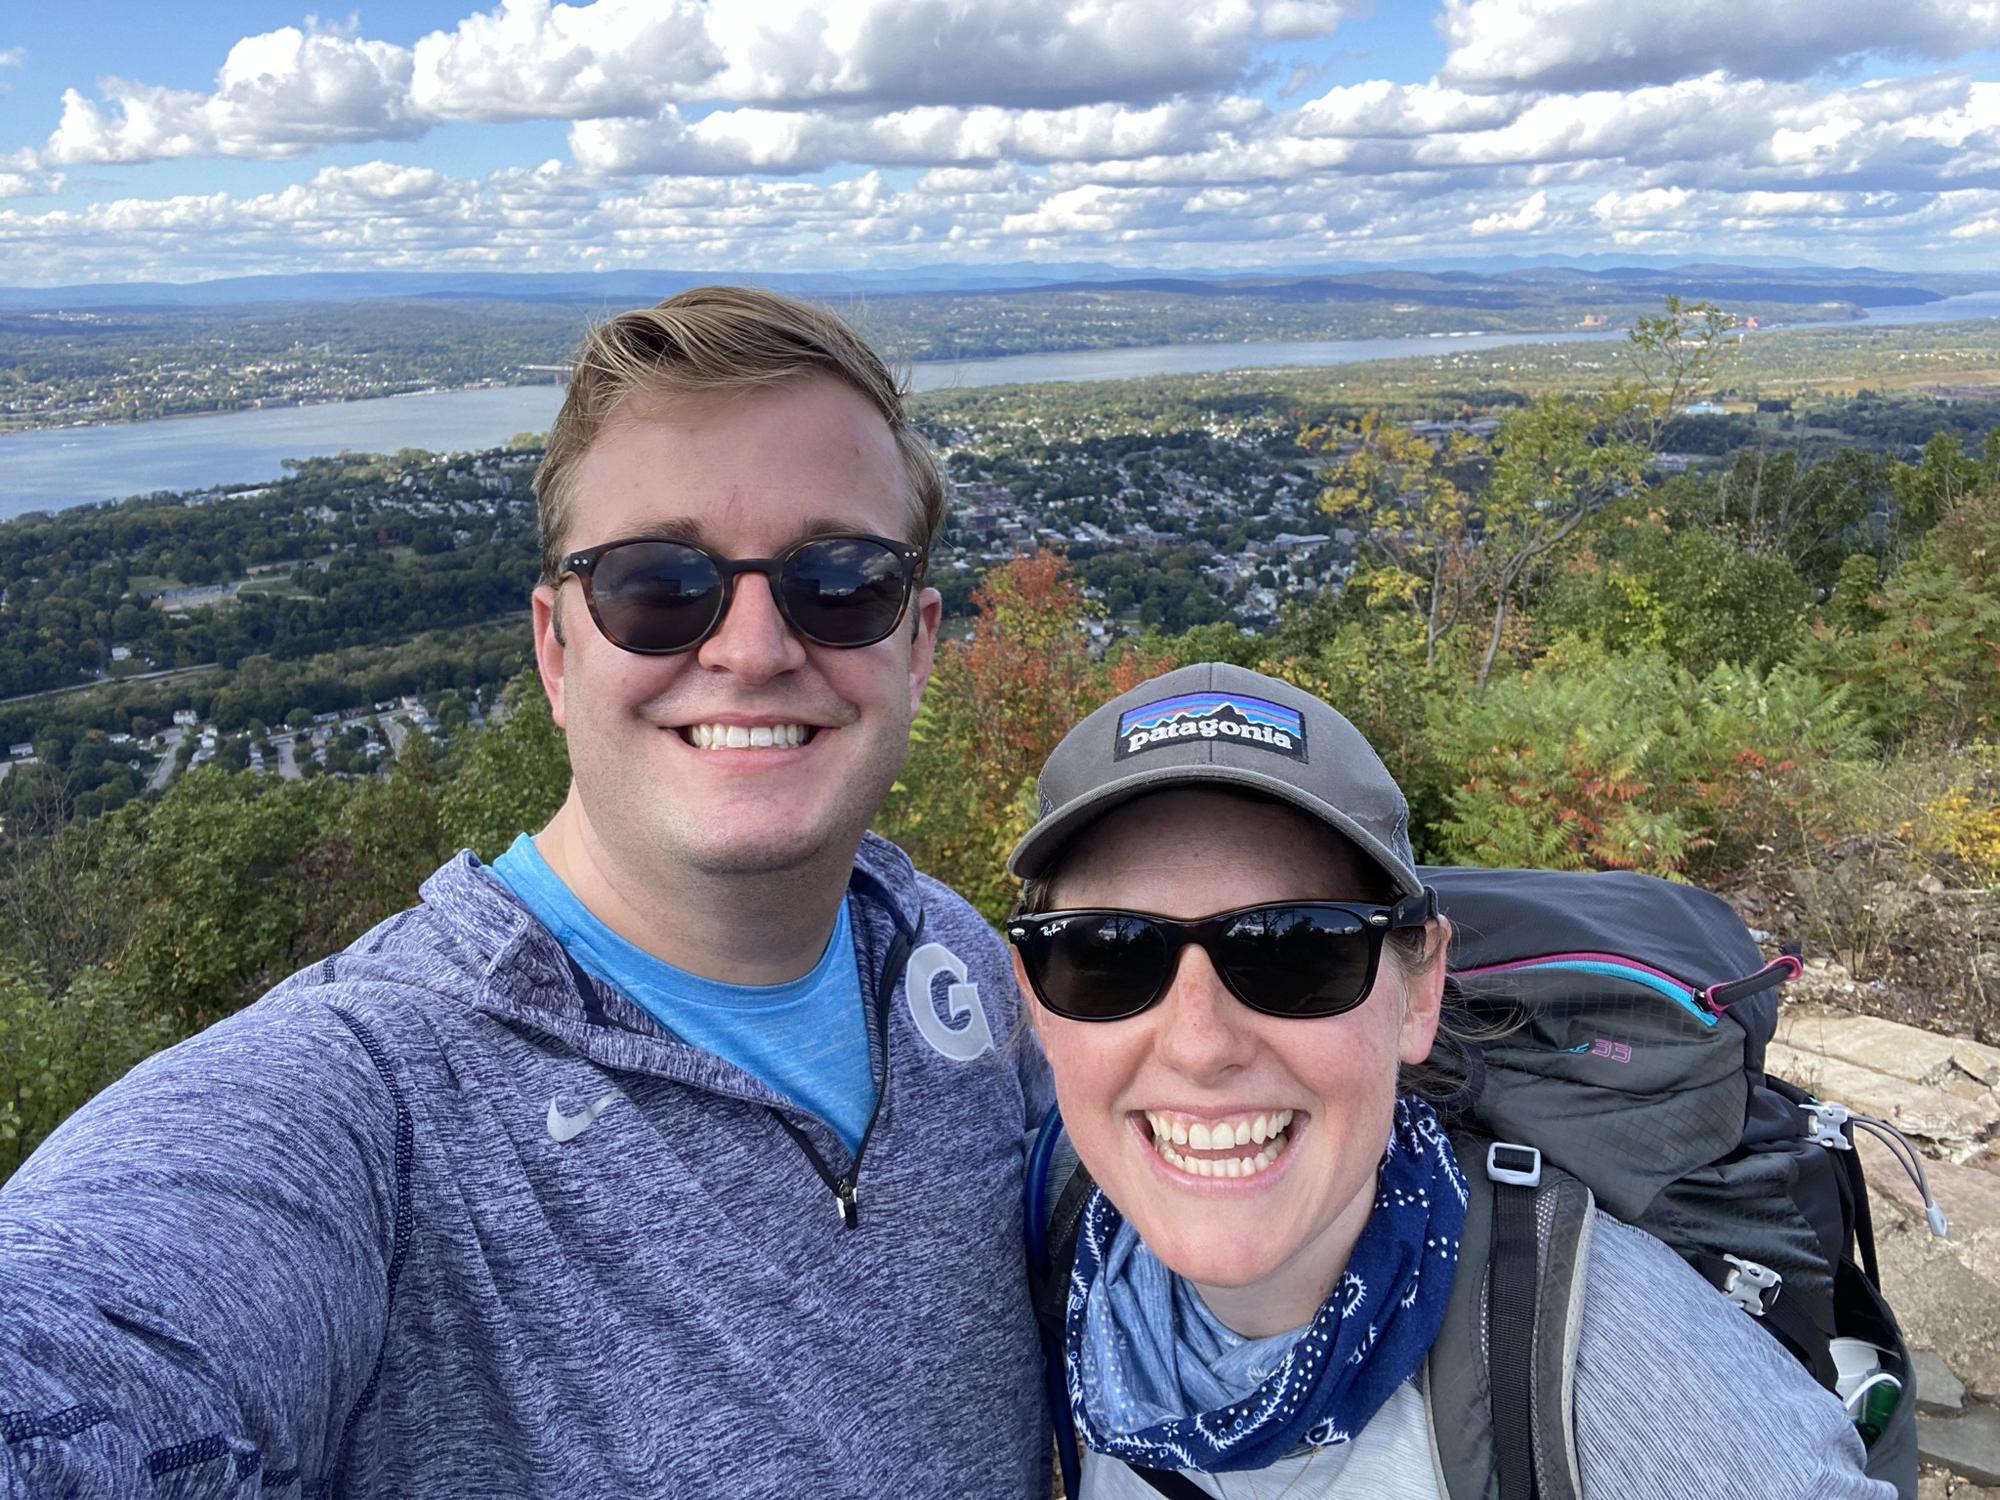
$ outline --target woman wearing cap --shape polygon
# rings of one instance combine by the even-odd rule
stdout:
[[[1083,1500],[1166,1494],[1441,1497],[1420,1371],[1438,1334],[1454,1279],[1467,1190],[1436,1114],[1398,1080],[1430,1055],[1439,1023],[1448,929],[1413,865],[1403,794],[1359,732],[1324,703],[1288,685],[1239,668],[1204,663],[1149,682],[1094,712],[1053,751],[1040,780],[1045,816],[1015,851],[1009,868],[1027,881],[1021,914],[1008,925],[1072,1144],[1097,1183],[1079,1228],[1065,1339],[1069,1402],[1085,1445]],[[1593,1236],[1576,1370],[1575,1423],[1582,1495],[1892,1496],[1862,1474],[1863,1450],[1840,1406],[1651,1236],[1604,1219]],[[1703,1432],[1662,1431],[1647,1419],[1663,1386],[1685,1382],[1692,1348],[1718,1411],[1734,1401],[1761,1413],[1753,1452],[1740,1422]]]

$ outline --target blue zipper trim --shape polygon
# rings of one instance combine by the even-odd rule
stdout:
[[[1707,1027],[1714,1028],[1721,1019],[1700,1006],[1688,990],[1647,971],[1629,966],[1586,960],[1559,960],[1546,963],[1529,963],[1512,966],[1513,973],[1525,970],[1554,970],[1588,973],[1642,985],[1672,1000]]]

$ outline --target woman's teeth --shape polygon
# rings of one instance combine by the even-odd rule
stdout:
[[[689,742],[699,749],[791,748],[805,744],[811,735],[810,727],[800,724],[758,725],[754,726],[712,724],[695,724],[688,727],[685,733]]]
[[[1255,1175],[1270,1166],[1289,1144],[1285,1132],[1293,1118],[1293,1111],[1285,1110],[1218,1122],[1187,1122],[1150,1111],[1146,1112],[1155,1149],[1168,1164],[1191,1175],[1217,1177],[1242,1177]],[[1263,1149],[1244,1157],[1205,1157],[1186,1154],[1176,1147],[1185,1147],[1189,1151],[1228,1151],[1258,1143]]]

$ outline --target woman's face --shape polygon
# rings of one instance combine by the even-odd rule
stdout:
[[[1085,1166],[1160,1259],[1199,1287],[1212,1311],[1238,1332],[1258,1336],[1302,1326],[1332,1288],[1371,1209],[1377,1166],[1389,1133],[1399,1064],[1428,1057],[1442,993],[1442,964],[1413,982],[1386,952],[1369,998],[1348,1013],[1315,1020],[1282,1019],[1250,1010],[1223,987],[1203,949],[1184,948],[1169,992],[1141,1015],[1114,1022],[1079,1022],[1033,1007],[1069,1134]],[[1141,798],[1095,822],[1068,853],[1051,892],[1054,908],[1119,907],[1185,919],[1278,900],[1363,900],[1364,887],[1348,845],[1322,823],[1280,805],[1212,790],[1175,790]],[[1271,1154],[1268,1165],[1240,1176],[1210,1175],[1202,1164]],[[1225,1124],[1237,1146],[1213,1144]]]

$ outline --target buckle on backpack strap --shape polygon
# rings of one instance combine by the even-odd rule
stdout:
[[[1496,1141],[1490,1144],[1486,1164],[1487,1176],[1494,1182],[1532,1188],[1540,1186],[1542,1173],[1542,1156],[1538,1148]]]
[[[1762,1264],[1726,1253],[1722,1258],[1734,1268],[1726,1274],[1720,1289],[1731,1301],[1753,1316],[1762,1317],[1778,1299],[1782,1289],[1782,1275]]]
[[[1797,1106],[1805,1118],[1806,1136],[1816,1144],[1829,1148],[1851,1150],[1853,1145],[1841,1128],[1850,1120],[1850,1112],[1844,1105],[1814,1101]]]

